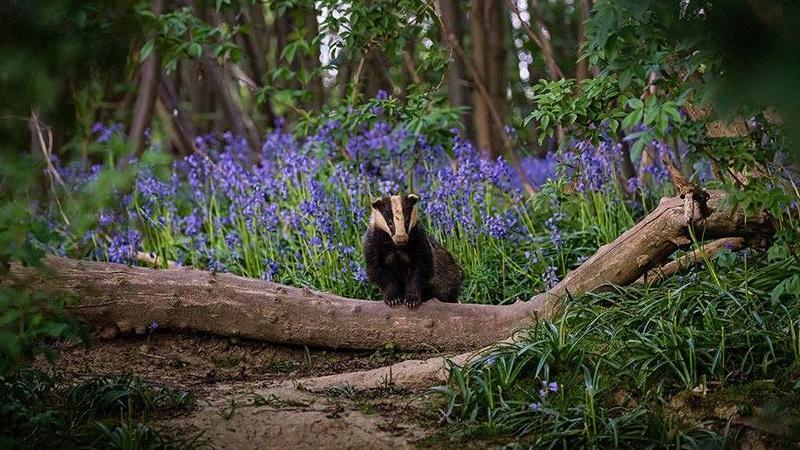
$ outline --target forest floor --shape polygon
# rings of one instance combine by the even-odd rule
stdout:
[[[441,403],[423,393],[400,389],[387,382],[385,386],[368,391],[356,391],[345,386],[321,394],[306,391],[296,381],[304,378],[376,368],[406,359],[435,356],[430,354],[404,354],[387,350],[366,352],[319,350],[277,345],[197,334],[173,334],[157,332],[150,337],[141,336],[92,341],[90,346],[76,345],[61,348],[54,367],[57,374],[75,380],[100,375],[131,374],[151,383],[190,392],[196,399],[195,407],[187,413],[159,418],[158,423],[183,436],[201,432],[213,447],[225,449],[272,448],[367,448],[465,447],[465,442],[451,441],[438,422]],[[483,448],[492,445],[472,442],[466,446]]]
[[[341,386],[319,394],[305,390],[299,381],[305,378],[377,368],[404,360],[438,356],[430,353],[400,353],[389,350],[373,351],[337,351],[286,346],[193,333],[166,333],[159,331],[150,336],[132,336],[108,340],[94,339],[89,346],[78,344],[62,346],[52,369],[63,379],[76,381],[98,376],[132,375],[152,384],[191,393],[196,402],[187,412],[164,412],[152,421],[178,436],[189,438],[202,433],[202,441],[218,449],[275,449],[490,448],[498,448],[515,440],[514,436],[479,439],[474,435],[452,436],[440,421],[443,404],[441,398],[399,388],[390,383],[367,391]],[[719,393],[702,400],[690,393],[673,396],[668,407],[676,417],[696,422],[733,417],[741,396],[759,396],[764,386],[734,389],[734,395]],[[748,449],[774,449],[772,437],[786,435],[786,420],[735,419],[732,424],[744,427],[738,446]],[[35,364],[41,369],[49,368],[51,364],[42,358]]]

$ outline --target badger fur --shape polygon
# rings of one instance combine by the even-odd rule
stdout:
[[[414,308],[433,297],[445,302],[457,302],[463,278],[463,273],[451,254],[438,242],[427,235],[418,220],[415,206],[420,198],[412,194],[404,197],[397,195],[381,198],[372,202],[372,213],[368,229],[364,236],[364,250],[368,279],[380,288],[385,303],[391,306],[404,304],[410,308]]]

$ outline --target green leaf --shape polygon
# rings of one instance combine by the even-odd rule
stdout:
[[[191,42],[188,47],[187,52],[191,57],[196,58],[200,58],[202,55],[202,47],[199,43],[195,42]]]
[[[154,48],[155,43],[155,39],[149,39],[143,46],[140,51],[140,62],[142,62],[148,58],[152,53]]]
[[[626,103],[627,106],[631,109],[643,109],[644,107],[644,103],[641,99],[637,98],[633,97],[635,98],[630,98]]]
[[[298,41],[293,41],[295,42],[291,42],[285,46],[281,53],[280,58],[290,63],[292,62],[295,56],[296,52],[298,48]]]

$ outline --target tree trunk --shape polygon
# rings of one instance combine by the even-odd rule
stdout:
[[[376,97],[379,91],[385,91],[390,94],[398,94],[402,95],[402,92],[394,92],[394,85],[388,72],[390,65],[386,55],[381,48],[375,46],[368,49],[365,56],[365,60],[363,77],[365,81],[363,84],[365,98],[371,98]]]
[[[156,99],[158,95],[160,74],[161,70],[159,56],[153,51],[141,64],[139,75],[138,92],[133,112],[133,116],[129,133],[129,144],[134,157],[139,157],[144,149],[145,133],[147,128],[151,125]],[[157,15],[161,13],[163,5],[163,0],[153,0],[151,7],[152,12]],[[122,162],[123,166],[127,161],[123,158]]]
[[[159,96],[162,104],[167,111],[172,127],[172,138],[181,155],[185,156],[195,152],[194,137],[194,133],[191,121],[187,117],[180,107],[179,103],[178,94],[172,81],[167,75],[162,73],[160,81],[160,87]]]
[[[259,87],[264,87],[267,82],[269,43],[267,28],[264,16],[264,10],[261,2],[251,5],[243,5],[239,19],[241,25],[249,25],[250,29],[248,33],[238,38],[247,55],[247,59],[251,78],[256,82]],[[275,123],[275,116],[270,99],[268,97],[262,104],[258,105],[258,109],[264,116],[265,122],[271,126]]]
[[[310,101],[304,102],[301,106],[306,109],[321,108],[325,101],[321,75],[318,73],[310,78],[307,84],[303,86],[300,81],[300,72],[305,72],[309,74],[320,71],[320,52],[318,44],[312,45],[310,54],[296,53],[290,63],[280,58],[283,51],[291,41],[289,37],[299,29],[304,39],[310,42],[319,34],[317,20],[317,10],[311,6],[298,6],[288,8],[279,16],[275,17],[274,30],[277,44],[276,55],[278,59],[277,64],[282,65],[289,64],[290,69],[297,75],[285,86],[292,89],[306,89],[310,94]]]
[[[586,23],[589,18],[591,6],[590,5],[590,0],[578,0],[578,6],[577,37],[577,47],[576,52],[577,56],[576,71],[575,79],[579,82],[587,78],[589,74],[588,59],[581,56],[581,49],[586,40]]]
[[[474,139],[472,120],[472,103],[469,96],[469,90],[470,80],[463,60],[457,55],[452,55],[446,74],[447,89],[449,104],[454,107],[466,108],[461,114],[460,122],[467,128],[466,135],[469,139]],[[444,45],[449,47],[449,39],[455,40],[462,49],[464,45],[464,38],[465,20],[459,0],[439,0],[439,7],[443,26],[442,39]]]
[[[675,250],[690,243],[684,199],[664,198],[653,212],[613,242],[602,247],[588,260],[551,290],[528,301],[505,306],[427,302],[417,309],[390,308],[380,302],[347,299],[335,295],[230,275],[184,268],[161,270],[99,262],[81,261],[52,256],[46,258],[44,271],[14,265],[11,271],[13,278],[1,280],[2,284],[28,284],[49,293],[63,292],[82,298],[82,304],[68,308],[71,313],[99,328],[108,336],[133,332],[143,333],[153,320],[163,329],[192,330],[282,343],[337,348],[377,349],[391,342],[398,349],[448,351],[480,348],[508,337],[537,318],[549,318],[556,314],[558,301],[568,295],[578,295],[610,284],[625,285],[632,283],[651,268],[659,265]],[[771,233],[771,220],[765,213],[746,216],[742,210],[717,210],[724,193],[714,191],[708,203],[707,215],[694,224],[697,234],[709,239],[737,236],[754,239]]]
[[[229,122],[232,131],[236,134],[244,137],[247,141],[253,154],[260,155],[261,147],[261,140],[257,129],[252,119],[244,110],[240,102],[240,96],[236,93],[235,86],[225,66],[220,65],[217,61],[208,56],[203,59],[205,66],[216,89],[221,106]]]
[[[305,39],[311,43],[311,52],[303,58],[302,63],[303,69],[308,73],[313,75],[306,86],[311,95],[309,106],[317,110],[321,110],[325,103],[325,93],[322,80],[320,54],[320,49],[319,44],[314,43],[319,32],[319,29],[317,21],[318,13],[312,1],[311,6],[303,9],[303,14],[304,22],[303,26]]]
[[[488,2],[480,0],[472,0],[470,12],[470,20],[473,49],[473,62],[479,78],[484,84],[489,93],[488,99],[479,93],[477,89],[473,89],[474,114],[473,119],[476,145],[494,158],[502,154],[505,145],[503,131],[494,126],[491,115],[491,109],[494,108],[500,116],[500,121],[505,125],[506,113],[506,94],[507,88],[505,31],[508,18],[506,8],[498,2]]]

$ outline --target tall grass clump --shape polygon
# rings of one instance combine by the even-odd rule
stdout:
[[[552,321],[537,322],[519,342],[503,345],[463,367],[452,366],[449,384],[433,389],[445,399],[444,415],[455,433],[512,436],[537,447],[689,447],[733,445],[737,436],[727,417],[713,413],[719,405],[731,406],[755,422],[773,405],[779,405],[783,432],[774,439],[785,443],[800,438],[800,398],[798,337],[800,324],[800,293],[782,291],[778,286],[798,272],[797,262],[786,254],[780,257],[753,256],[747,251],[736,253],[726,252],[714,259],[720,284],[705,267],[668,280],[660,286],[619,287],[570,299],[563,313]]]

